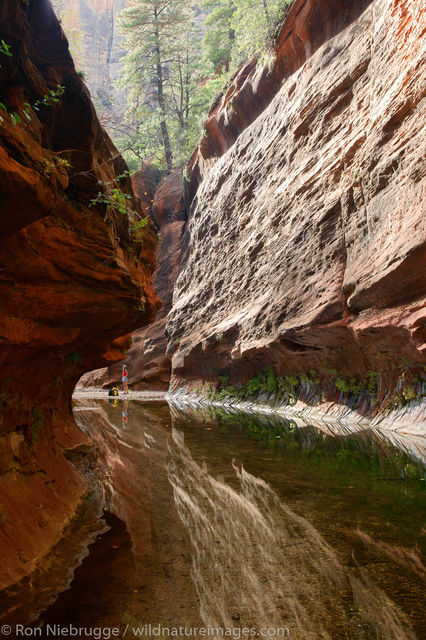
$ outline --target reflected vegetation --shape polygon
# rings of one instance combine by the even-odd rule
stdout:
[[[215,553],[227,553],[233,545],[215,546],[209,538],[221,539],[217,527],[239,527],[239,515],[219,496],[209,499],[200,497],[194,509],[187,509],[180,484],[209,496],[205,483],[229,498],[230,489],[247,498],[247,487],[256,487],[254,505],[258,504],[258,487],[274,505],[272,532],[274,536],[266,550],[257,548],[259,531],[254,520],[241,525],[244,531],[255,532],[249,552],[245,547],[244,535],[221,531],[222,535],[235,538],[234,558],[223,560],[232,566],[241,558],[270,559],[281,575],[273,584],[277,594],[282,593],[282,611],[275,609],[275,619],[284,619],[284,609],[291,607],[287,587],[305,603],[304,613],[298,612],[298,603],[287,614],[300,636],[326,638],[387,638],[422,637],[424,614],[424,587],[425,569],[422,555],[425,539],[424,516],[426,512],[425,472],[425,440],[379,429],[351,428],[336,423],[310,422],[212,407],[171,405],[172,420],[177,434],[175,446],[186,463],[171,474],[181,515],[186,522],[192,538],[202,532],[202,521],[211,523],[212,513],[205,513],[213,500],[216,514],[225,513],[227,519],[204,532],[204,541],[195,541],[194,578],[202,595],[212,578],[205,567],[221,565]],[[298,517],[302,517],[304,531],[309,527],[309,554],[302,546],[287,556],[283,552],[291,537],[288,529]],[[334,558],[328,555],[326,574],[337,579],[324,582],[323,543]],[[209,617],[231,617],[229,607],[218,612],[211,603]],[[222,603],[232,602],[232,598],[224,586]],[[293,582],[290,569],[297,565],[297,587]],[[254,587],[246,583],[241,592],[255,593]],[[184,478],[183,466],[194,475],[190,481]],[[317,584],[315,597],[309,595],[311,584]],[[196,524],[194,520],[200,507],[203,517]],[[322,593],[332,594],[330,607]],[[217,490],[220,482],[225,482],[229,489]],[[261,565],[250,570],[261,576]],[[285,585],[281,584],[283,572],[289,576]],[[411,630],[403,611],[409,612]],[[303,550],[302,557],[294,557],[294,552]],[[270,591],[271,573],[265,583]],[[244,576],[238,576],[237,583],[244,584]],[[184,433],[185,447],[179,433]],[[300,620],[305,618],[302,632]],[[268,518],[272,517],[268,506]]]
[[[334,422],[329,424],[319,421],[304,422],[300,419],[285,419],[277,415],[267,415],[251,413],[211,406],[187,407],[172,403],[171,412],[174,420],[192,421],[217,424],[221,433],[227,433],[230,428],[247,430],[253,440],[264,442],[273,447],[288,452],[296,452],[319,466],[327,467],[331,474],[349,466],[364,473],[389,480],[410,479],[425,483],[426,438],[405,437],[393,432],[379,429],[361,428],[355,424],[353,428]]]

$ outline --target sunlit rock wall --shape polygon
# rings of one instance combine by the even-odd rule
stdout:
[[[425,224],[425,26],[421,3],[411,0],[338,1],[296,0],[288,15],[278,42],[275,61],[262,69],[249,62],[237,75],[227,93],[215,102],[205,125],[205,134],[189,165],[186,203],[190,210],[182,245],[180,271],[166,328],[172,360],[174,390],[182,385],[197,386],[205,380],[216,383],[219,375],[228,376],[230,384],[239,384],[272,364],[279,376],[307,374],[313,368],[327,386],[324,398],[345,401],[345,396],[332,382],[338,378],[363,380],[372,370],[380,381],[383,403],[404,384],[404,376],[415,370],[412,380],[418,394],[425,356],[426,233]]]
[[[93,98],[106,119],[119,117],[125,105],[124,93],[114,86],[120,67],[120,60],[124,53],[122,47],[122,37],[118,30],[116,23],[117,16],[126,6],[128,0],[51,0],[70,43],[70,48],[76,64],[77,69],[83,73]]]

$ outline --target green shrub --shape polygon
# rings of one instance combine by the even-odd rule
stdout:
[[[113,187],[111,183],[103,183],[105,190],[104,192],[99,191],[96,197],[91,199],[89,206],[91,207],[98,204],[105,205],[107,210],[107,216],[112,213],[117,212],[128,217],[130,233],[133,239],[139,242],[143,240],[142,231],[149,223],[148,216],[142,218],[137,211],[128,208],[128,200],[132,200],[132,196],[123,192],[117,187]],[[129,175],[129,172],[125,172],[123,175],[115,177],[117,181]]]
[[[335,382],[336,388],[345,393],[349,392],[349,386],[345,379],[338,377]]]
[[[259,373],[254,377],[249,380],[246,386],[246,393],[248,397],[255,396],[266,390],[266,381],[264,373]]]
[[[409,402],[417,397],[417,394],[415,390],[414,386],[410,385],[412,386],[408,386],[403,389],[402,394],[403,398],[408,402]]]
[[[276,395],[278,392],[278,382],[276,374],[274,368],[270,365],[267,370],[266,377],[266,386],[269,393]]]
[[[225,387],[229,381],[229,379],[230,379],[228,375],[224,375],[222,376],[218,376],[218,379],[220,387]]]

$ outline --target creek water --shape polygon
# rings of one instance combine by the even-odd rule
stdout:
[[[155,637],[159,628],[195,627],[222,628],[228,637],[276,637],[306,640],[411,640],[424,638],[424,568],[421,556],[426,534],[424,517],[426,510],[424,442],[384,431],[353,430],[335,425],[316,424],[214,408],[191,408],[158,402],[118,401],[80,400],[75,403],[75,415],[82,428],[88,431],[97,447],[84,463],[86,472],[96,485],[95,497],[105,508],[99,531],[68,587],[43,612],[37,611],[37,624],[44,633],[48,625],[119,628],[120,637]]]

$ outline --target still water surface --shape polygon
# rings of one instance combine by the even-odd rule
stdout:
[[[274,417],[212,409],[186,408],[159,403],[120,402],[115,406],[105,400],[78,400],[75,406],[75,417],[96,443],[96,451],[85,463],[105,505],[106,531],[100,532],[68,588],[40,615],[38,623],[113,626],[160,624],[164,626],[219,626],[232,629],[237,638],[242,628],[287,628],[291,640],[378,640],[424,639],[424,570],[421,553],[425,540],[424,442],[368,430],[353,432],[336,426],[310,425]]]

